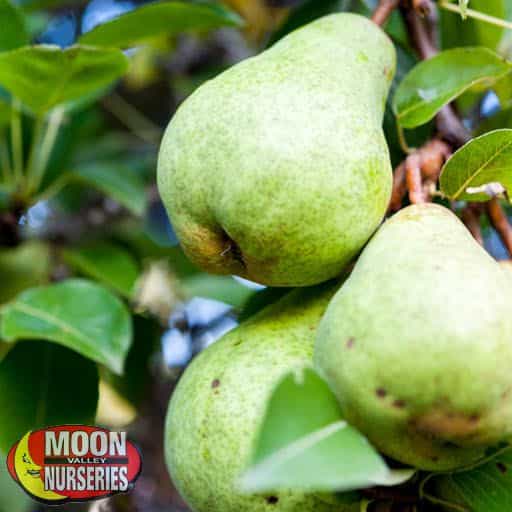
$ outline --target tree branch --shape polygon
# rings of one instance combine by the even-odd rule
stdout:
[[[380,0],[378,5],[373,13],[371,18],[373,22],[380,26],[384,25],[393,11],[399,6],[400,0]]]
[[[402,13],[404,17],[410,38],[414,45],[421,59],[425,60],[434,57],[438,52],[437,48],[431,36],[433,32],[427,28],[426,24],[429,20],[427,18],[421,19],[415,11],[410,9],[403,9]],[[467,142],[471,137],[451,105],[447,105],[436,115],[436,127],[440,136],[448,142],[455,148],[460,146]],[[435,16],[435,8],[432,4],[431,11],[432,16]]]
[[[492,224],[501,238],[510,256],[512,256],[512,227],[508,219],[497,198],[494,198],[486,204],[487,209],[487,213]]]

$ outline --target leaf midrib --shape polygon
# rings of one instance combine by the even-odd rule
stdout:
[[[486,161],[475,171],[475,173],[465,180],[463,184],[456,192],[452,197],[455,199],[463,192],[464,192],[472,181],[495,159],[502,153],[510,146],[512,145],[512,141],[510,141],[501,147]]]

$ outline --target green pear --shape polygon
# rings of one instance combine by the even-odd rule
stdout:
[[[331,302],[319,328],[314,357],[316,367],[327,380],[340,401],[346,419],[368,437],[381,452],[404,463],[428,470],[447,470],[470,464],[483,456],[488,447],[510,438],[512,431],[512,291],[503,268],[476,242],[465,227],[451,211],[438,205],[426,204],[406,207],[385,223],[365,248],[350,277]]]
[[[158,188],[182,247],[191,260],[210,273],[235,274],[271,286],[304,286],[319,283],[338,275],[363,246],[378,226],[387,208],[392,184],[389,154],[381,126],[386,99],[395,68],[396,55],[393,44],[381,29],[365,17],[345,12],[322,18],[292,33],[259,55],[241,62],[199,88],[181,106],[168,126],[161,146],[158,165]]]
[[[331,282],[318,287],[294,291],[265,309],[201,353],[188,368],[180,380],[171,400],[166,423],[166,459],[171,476],[183,498],[195,512],[358,512],[358,505],[336,505],[327,496],[310,494],[294,491],[283,491],[268,495],[246,495],[238,492],[236,482],[249,463],[254,444],[266,409],[267,401],[278,382],[289,372],[311,363],[316,328],[335,289]]]

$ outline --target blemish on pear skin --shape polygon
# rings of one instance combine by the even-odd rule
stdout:
[[[346,348],[349,349],[353,348],[353,347],[355,343],[355,339],[352,337],[346,341]]]
[[[214,379],[211,384],[212,389],[218,388],[220,385],[221,384],[219,379]]]
[[[393,405],[393,407],[400,409],[401,409],[405,408],[406,404],[404,400],[396,399],[398,400],[394,400]]]
[[[376,393],[377,397],[381,398],[385,398],[387,395],[387,391],[385,389],[381,388],[377,388],[376,391]]]
[[[266,502],[271,505],[274,505],[278,503],[279,499],[277,496],[270,496],[266,498]]]

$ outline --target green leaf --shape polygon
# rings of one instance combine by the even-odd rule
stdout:
[[[512,70],[512,66],[493,52],[484,48],[475,47],[471,48],[458,48],[442,52],[430,59],[419,63],[408,73],[400,84],[393,99],[393,109],[400,125],[406,128],[412,128],[423,124],[432,119],[441,108],[475,85],[483,85],[488,87]]]
[[[6,341],[11,342],[22,339],[37,338],[59,343],[72,349],[84,356],[97,362],[104,364],[116,373],[121,373],[132,339],[132,327],[130,315],[123,303],[102,286],[87,280],[79,279],[69,279],[63,282],[43,287],[32,288],[20,294],[15,300],[4,307],[1,323],[2,338]]]
[[[491,192],[496,189],[496,183],[512,193],[512,129],[501,129],[492,131],[473,139],[453,154],[443,167],[440,179],[440,185],[442,193],[452,200],[483,201],[488,201],[493,194],[486,193],[486,186]]]
[[[23,290],[27,288],[45,284],[49,281],[51,267],[50,250],[48,246],[41,242],[32,241],[25,243],[18,247],[9,249],[5,248],[0,250],[0,304],[10,300]]]
[[[254,290],[240,283],[230,276],[217,276],[203,273],[199,273],[183,279],[182,286],[186,294],[190,297],[196,296],[214,299],[220,301],[230,304],[237,308],[241,308],[254,293]]]
[[[140,315],[133,315],[133,343],[126,359],[125,370],[122,376],[116,375],[106,369],[101,369],[101,376],[107,382],[124,398],[134,405],[139,406],[147,396],[148,390],[151,380],[152,371],[151,366],[152,361],[151,356],[160,349],[160,341],[162,333],[162,328],[158,322],[154,317],[147,317]]]
[[[63,251],[63,257],[67,264],[86,276],[94,278],[104,284],[126,297],[131,297],[134,290],[134,286],[139,274],[139,269],[136,261],[130,253],[124,249],[118,246],[107,242],[101,241],[88,246],[68,248]]]
[[[512,510],[512,450],[508,450],[487,463],[470,470],[440,476],[435,478],[434,482],[436,494],[441,499],[468,509],[472,512],[501,512]]]
[[[12,444],[30,430],[52,425],[89,423],[94,420],[98,397],[98,371],[95,364],[66,348],[39,340],[18,343],[0,363],[0,433],[0,449],[5,453],[9,450]]]
[[[81,46],[74,46],[64,50],[56,46],[46,45],[28,46],[0,54],[0,84],[35,113],[40,115],[59,105],[75,101],[111,84],[121,77],[127,69],[128,60],[119,49],[105,49]]]
[[[442,49],[465,46],[485,46],[493,50],[495,50],[500,42],[504,32],[504,28],[471,18],[462,19],[459,14],[441,9],[441,31]],[[505,5],[508,0],[471,0],[468,7],[479,12],[502,19],[507,19]]]
[[[311,369],[305,369],[301,375],[290,374],[281,381],[270,399],[252,461],[252,465],[241,478],[240,485],[245,492],[263,492],[282,488],[312,491],[350,491],[374,485],[393,485],[401,483],[410,478],[415,471],[391,471],[377,452],[359,432],[343,421],[337,401],[325,382]]]
[[[20,10],[8,0],[0,0],[0,19],[2,22],[2,28],[0,31],[0,52],[14,49],[29,43],[29,38],[24,17]]]
[[[147,202],[142,178],[128,167],[118,166],[112,163],[106,162],[100,162],[82,166],[72,172],[71,177],[78,179],[94,187],[103,193],[112,198],[136,215],[140,216],[145,212]]]
[[[137,9],[121,15],[114,19],[96,27],[79,38],[79,43],[99,46],[122,47],[132,46],[146,39],[165,34],[175,34],[187,31],[203,31],[225,26],[240,26],[242,22],[241,18],[233,12],[219,5],[207,4],[192,4],[183,2],[174,1],[170,2],[156,2],[147,4]]]

